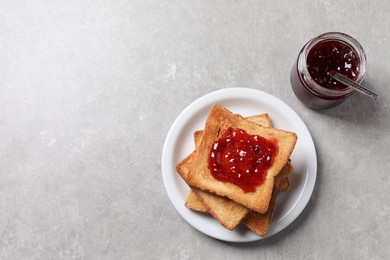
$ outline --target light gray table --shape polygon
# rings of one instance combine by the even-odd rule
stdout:
[[[382,1],[207,1],[0,1],[0,259],[278,259],[390,259],[389,155],[390,102],[390,2]],[[161,178],[161,152],[166,135],[172,123],[182,110],[194,100],[211,91],[230,87],[246,87],[265,91],[283,100],[301,116],[311,132],[317,149],[318,163],[318,177],[312,198],[300,217],[283,231],[264,241],[246,244],[236,244],[217,241],[199,232],[182,219],[169,200]],[[356,37],[366,50],[369,68],[366,84],[379,93],[380,97],[376,102],[357,94],[337,108],[320,112],[308,109],[297,100],[290,87],[289,72],[299,50],[311,38],[326,31],[341,31]]]

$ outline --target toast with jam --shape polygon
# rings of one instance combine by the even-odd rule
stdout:
[[[274,186],[274,178],[282,169],[287,163],[295,145],[297,138],[296,134],[291,132],[261,126],[256,123],[246,119],[239,115],[233,113],[216,103],[210,110],[205,126],[202,139],[198,148],[193,155],[191,166],[186,181],[189,186],[221,196],[226,197],[245,207],[260,213],[266,213],[271,199]],[[209,167],[213,157],[212,149],[218,146],[218,142],[222,135],[229,131],[233,131],[231,135],[226,136],[225,142],[229,142],[231,136],[237,135],[249,136],[252,141],[260,139],[265,142],[265,146],[261,147],[262,143],[254,143],[259,147],[260,152],[252,151],[252,154],[259,156],[266,156],[265,163],[269,162],[268,167],[262,177],[261,182],[254,187],[238,186],[238,182],[217,179],[212,173],[213,166]],[[241,155],[240,160],[251,160],[246,157],[247,151],[238,150],[236,155]],[[245,172],[241,171],[236,177],[236,179],[241,177],[245,178]],[[218,158],[223,161],[225,157],[229,159],[225,150],[222,158]],[[274,146],[273,153],[262,153],[261,151],[271,151]],[[246,142],[247,138],[236,142]],[[251,184],[252,178],[247,183]],[[252,174],[251,176],[261,176]]]
[[[224,227],[230,230],[234,229],[244,218],[244,223],[252,230],[256,233],[263,236],[267,233],[271,223],[276,199],[278,192],[288,190],[289,184],[288,175],[292,172],[293,166],[288,162],[275,178],[275,187],[270,200],[270,206],[266,213],[262,214],[251,211],[247,208],[225,197],[220,196],[204,191],[195,188],[191,188],[186,200],[185,205],[188,208],[202,212],[210,212],[214,218],[218,220]],[[196,150],[199,146],[203,135],[203,131],[196,131],[194,134],[195,147],[196,147],[195,151],[178,164],[177,169],[185,181],[191,168],[192,157],[195,155]],[[245,119],[250,120],[264,126],[271,127],[271,122],[268,114],[250,116]]]

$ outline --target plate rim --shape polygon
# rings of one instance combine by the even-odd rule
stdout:
[[[316,150],[314,142],[310,132],[303,120],[290,106],[278,98],[268,93],[258,89],[237,87],[225,88],[213,91],[199,97],[192,102],[176,117],[169,130],[166,136],[163,147],[161,161],[161,167],[164,186],[170,200],[176,210],[187,223],[200,232],[216,239],[229,242],[251,242],[265,239],[280,232],[291,224],[302,212],[306,207],[313,193],[317,176],[317,163],[318,165]],[[272,232],[263,237],[259,236],[255,234],[246,239],[236,239],[221,237],[197,228],[187,217],[188,213],[196,214],[189,209],[184,212],[176,205],[176,201],[170,189],[174,185],[168,181],[167,168],[173,163],[173,158],[169,158],[168,149],[171,139],[175,140],[174,135],[181,130],[186,121],[190,120],[191,114],[193,115],[201,109],[207,106],[208,103],[218,103],[232,98],[236,99],[240,98],[249,99],[262,103],[268,103],[268,99],[272,101],[278,103],[277,105],[283,107],[276,110],[281,111],[286,110],[295,117],[298,126],[300,124],[301,129],[309,139],[305,141],[313,151],[314,163],[307,163],[308,173],[306,177],[304,185],[297,199],[283,218],[278,221],[280,222],[294,210],[295,214],[291,219],[287,220],[287,224],[281,225],[275,225],[271,227]],[[268,98],[265,102],[264,97]],[[184,206],[184,201],[181,202]]]

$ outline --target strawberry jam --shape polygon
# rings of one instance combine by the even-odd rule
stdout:
[[[361,45],[352,37],[343,33],[335,32],[330,32],[318,36],[312,39],[303,46],[291,71],[290,78],[292,89],[301,102],[307,106],[314,109],[325,109],[333,107],[342,103],[355,92],[352,87],[348,87],[336,81],[328,75],[332,72],[337,72],[360,84],[365,79],[366,65],[366,58],[365,53]]]
[[[216,179],[220,181],[233,183],[243,189],[244,192],[251,192],[255,191],[257,186],[261,185],[264,181],[266,177],[267,171],[272,165],[273,161],[278,149],[277,140],[269,140],[258,135],[250,135],[244,130],[237,128],[227,128],[221,135],[218,141],[214,143],[210,152],[208,163],[208,166],[211,173]]]
[[[355,51],[349,46],[339,41],[330,40],[317,43],[308,53],[307,62],[307,68],[313,80],[323,87],[336,90],[345,89],[345,85],[338,82],[329,76],[329,73],[333,71],[338,72],[352,80],[356,80],[359,70],[359,60]]]

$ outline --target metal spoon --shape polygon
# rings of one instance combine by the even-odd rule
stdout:
[[[378,95],[370,90],[346,77],[338,72],[333,71],[329,73],[329,76],[336,80],[337,81],[345,85],[353,88],[358,91],[375,99],[379,98],[378,97]]]

